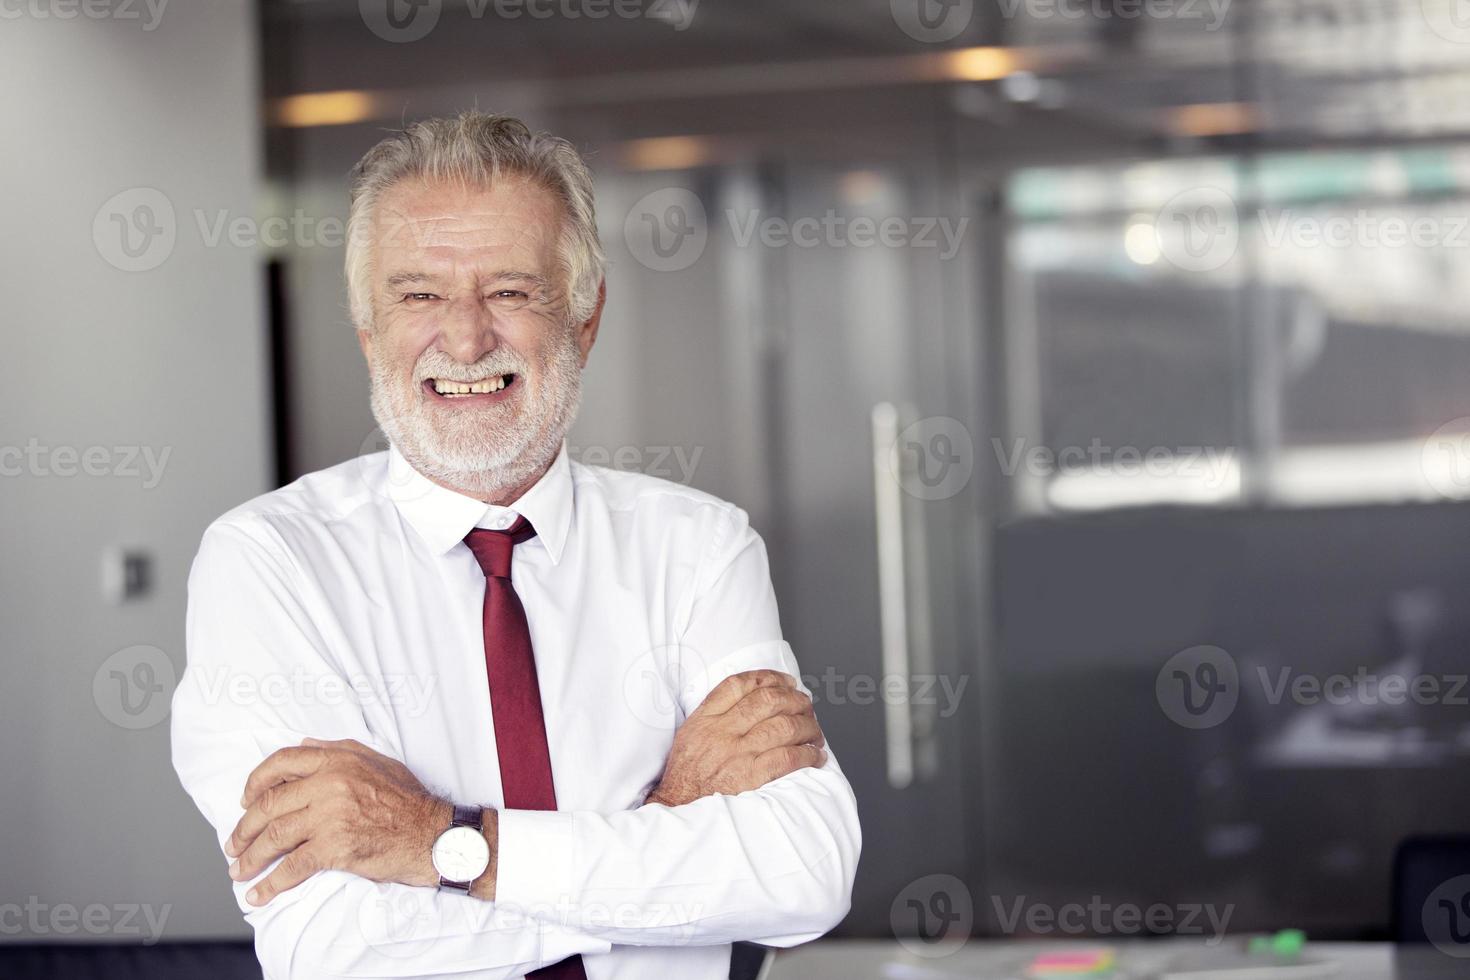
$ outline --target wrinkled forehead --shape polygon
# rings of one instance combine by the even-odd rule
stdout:
[[[544,186],[522,177],[507,177],[487,186],[450,182],[427,182],[416,179],[398,182],[381,195],[374,215],[373,244],[379,277],[392,272],[386,267],[406,262],[457,267],[484,262],[504,263],[509,260],[529,271],[549,272],[555,264],[563,214],[559,201]]]

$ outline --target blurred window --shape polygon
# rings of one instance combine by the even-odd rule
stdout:
[[[1016,510],[1031,513],[1151,505],[1322,505],[1470,497],[1470,278],[1456,274],[1470,259],[1470,148],[1435,147],[1391,151],[1302,153],[1020,171],[1008,183],[1009,231],[1006,346],[1009,432],[994,444],[997,465],[1010,480]]]

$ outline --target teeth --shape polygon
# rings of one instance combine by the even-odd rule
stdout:
[[[506,376],[495,376],[490,378],[471,383],[434,379],[434,385],[436,392],[442,395],[459,395],[493,393],[503,389],[506,384]]]

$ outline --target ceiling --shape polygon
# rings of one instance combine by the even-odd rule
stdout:
[[[1014,131],[1049,128],[1130,139],[1174,139],[1267,146],[1457,138],[1470,131],[1470,54],[1470,4],[1463,0],[412,0],[265,0],[266,96],[348,89],[400,93],[440,92],[445,103],[498,86],[535,87],[554,103],[660,105],[675,116],[680,102],[766,104],[771,119],[788,103],[798,115],[815,94],[842,93],[842,101],[884,100],[883,89],[940,89],[958,117]],[[1018,59],[1006,79],[933,68],[953,52],[982,45],[1012,50]],[[433,28],[411,40],[383,37],[387,4],[395,4],[401,23],[432,14]],[[628,15],[590,16],[615,6]]]

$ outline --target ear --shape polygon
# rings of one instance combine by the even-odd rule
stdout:
[[[606,283],[605,279],[600,283],[596,306],[590,318],[577,327],[577,341],[580,353],[581,366],[585,368],[592,348],[595,342],[598,332],[606,298]]]
[[[372,336],[370,331],[359,329],[356,332],[359,345],[366,360],[367,360],[370,366],[372,362]]]

